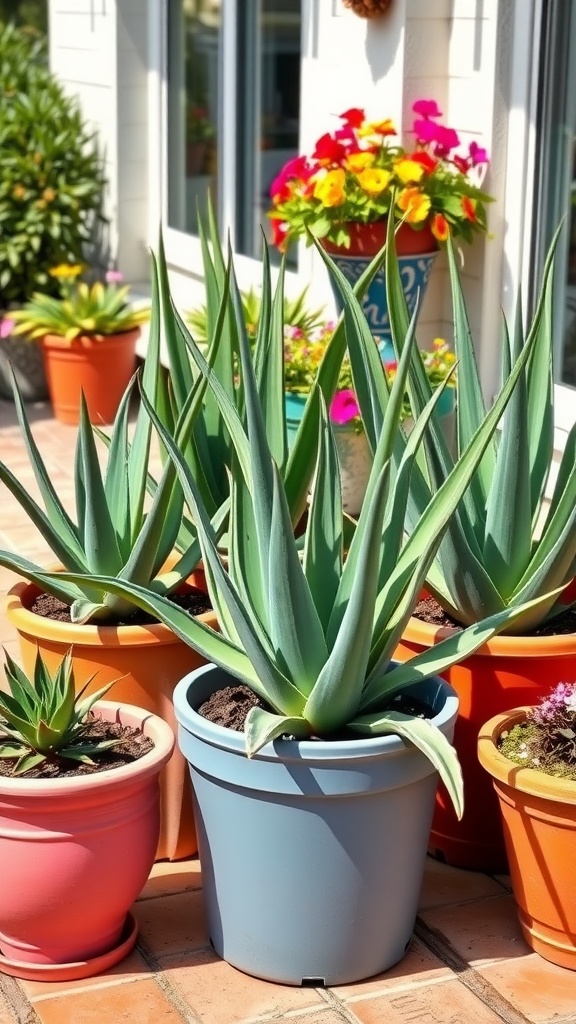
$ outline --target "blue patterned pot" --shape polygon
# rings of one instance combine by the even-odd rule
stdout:
[[[373,335],[378,338],[378,346],[383,361],[391,361],[395,359],[389,320],[385,281],[385,269],[381,268],[362,299],[361,304]],[[438,250],[432,252],[416,255],[398,256],[399,267],[409,314],[414,312],[419,291],[423,296]],[[354,285],[371,262],[373,256],[357,256],[345,252],[341,254],[331,253],[332,259],[350,284]],[[333,286],[334,294],[338,312],[343,310],[338,290]]]

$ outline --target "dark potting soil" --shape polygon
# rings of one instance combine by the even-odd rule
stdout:
[[[69,606],[52,595],[45,593],[40,593],[36,598],[29,609],[33,613],[49,619],[66,622],[71,622]],[[208,595],[203,591],[195,587],[191,587],[178,593],[171,594],[168,599],[194,616],[211,610],[212,606]],[[142,625],[157,624],[159,620],[138,608],[133,615],[114,622],[108,621],[102,625]]]
[[[268,711],[274,710],[267,704],[245,684],[239,683],[221,689],[212,694],[205,702],[198,707],[198,714],[215,724],[240,732],[244,731],[245,719],[251,707],[258,707]],[[428,705],[414,697],[400,694],[390,702],[387,708],[417,717],[431,719],[435,713]],[[328,738],[335,740],[359,738],[344,730]],[[310,737],[315,740],[320,737]]]
[[[56,754],[48,758],[41,764],[19,776],[14,776],[13,771],[18,759],[0,759],[0,776],[11,777],[18,777],[23,779],[42,778],[50,779],[94,774],[110,769],[126,765],[140,758],[154,747],[153,741],[137,729],[117,722],[104,721],[96,713],[90,712],[85,728],[80,736],[69,745],[71,749],[89,742],[114,739],[119,741],[114,747],[92,756],[95,765],[87,765],[60,757]]]
[[[420,600],[414,609],[414,617],[433,625],[441,627],[450,627],[458,629],[464,628],[462,624],[453,618],[441,608],[434,598],[429,596]],[[576,606],[564,612],[551,621],[543,624],[526,634],[528,636],[547,636],[576,634]]]

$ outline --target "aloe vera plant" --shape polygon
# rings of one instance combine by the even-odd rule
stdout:
[[[82,698],[93,677],[87,682],[80,692],[76,694],[71,654],[67,653],[53,675],[49,670],[38,652],[36,657],[33,680],[29,678],[5,650],[5,675],[10,692],[0,692],[0,759],[17,759],[13,769],[13,775],[22,774],[45,761],[56,757],[91,765],[95,764],[94,757],[117,744],[115,739],[84,739],[89,720],[88,715],[95,702],[105,695],[114,683],[109,683],[88,697]]]
[[[75,583],[68,582],[59,573],[48,581],[41,579],[42,567],[15,553],[0,550],[0,565],[11,569],[69,605],[73,623],[112,622],[131,616],[136,610],[133,604],[112,594],[95,590],[91,585],[92,574],[118,576],[165,594],[171,593],[188,577],[200,558],[200,545],[193,539],[169,571],[162,571],[182,524],[184,499],[173,465],[168,462],[147,508],[146,501],[148,487],[152,425],[144,406],[140,406],[133,436],[129,439],[128,420],[131,387],[123,396],[112,431],[105,468],[101,467],[93,430],[83,401],[76,447],[75,474],[76,523],[65,509],[34,439],[18,388],[14,381],[15,408],[44,507],[40,506],[8,466],[0,461],[0,480],[9,489],[40,533],[63,568],[78,575]],[[150,357],[146,362],[142,379],[142,390],[155,402],[158,385],[160,332],[159,305],[155,299],[150,332]],[[193,393],[192,417],[196,412],[203,394],[198,386]]]
[[[227,567],[221,559],[214,530],[199,485],[186,459],[143,393],[143,401],[177,470],[198,533],[210,595],[219,620],[220,633],[197,621],[159,595],[127,581],[93,577],[93,585],[135,603],[169,625],[179,637],[253,689],[268,707],[251,709],[245,725],[247,755],[251,756],[269,741],[283,735],[328,737],[343,728],[356,735],[397,733],[421,749],[441,773],[459,814],[462,809],[462,782],[458,763],[451,745],[429,721],[393,709],[390,702],[416,681],[437,673],[471,653],[493,635],[509,617],[499,613],[451,637],[403,665],[394,665],[392,656],[447,527],[485,451],[529,353],[522,353],[498,399],[447,479],[430,500],[413,532],[406,538],[404,524],[410,496],[410,478],[416,469],[425,430],[442,388],[430,399],[395,463],[403,396],[414,343],[414,322],[410,325],[396,379],[389,391],[367,323],[353,291],[327,259],[344,296],[344,318],[352,365],[365,403],[374,402],[375,417],[368,425],[374,440],[374,461],[365,501],[349,549],[344,553],[342,508],[337,453],[323,395],[317,383],[309,403],[315,403],[319,428],[315,467],[302,559],[294,538],[287,488],[267,437],[266,414],[258,388],[257,369],[245,334],[238,338],[245,416],[241,416],[209,366],[203,370],[231,437],[229,545]]]
[[[511,326],[504,320],[502,334],[502,380],[504,389],[517,359],[529,349],[529,355],[510,400],[498,434],[493,437],[459,505],[426,576],[426,588],[454,619],[465,625],[481,620],[484,616],[509,612],[510,620],[503,626],[503,633],[523,634],[559,615],[575,601],[564,592],[576,572],[576,424],[570,429],[554,483],[547,496],[553,465],[553,339],[553,268],[559,227],[548,254],[538,303],[527,333],[523,327],[518,296],[518,311]],[[466,308],[452,247],[448,245],[455,332],[455,351],[459,365],[457,387],[457,447],[453,456],[434,421],[425,442],[427,459],[421,474],[415,474],[409,521],[413,530],[434,493],[441,489],[471,439],[490,415],[483,399]],[[390,317],[394,343],[401,353],[408,322],[395,256],[390,250],[387,266],[387,287],[392,297]],[[415,363],[409,389],[414,408],[421,411],[431,395],[428,382]],[[530,607],[518,616],[518,607],[530,603]],[[364,403],[362,414],[371,417],[371,410]]]

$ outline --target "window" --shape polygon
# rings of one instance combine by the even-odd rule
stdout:
[[[562,217],[567,217],[558,248],[555,293],[555,318],[557,329],[555,344],[555,365],[558,384],[576,388],[576,0],[549,0],[543,6],[544,25],[542,35],[541,90],[538,115],[538,154],[535,225],[535,281],[539,278],[546,251],[554,232]],[[571,395],[572,421],[576,415],[576,395]]]
[[[283,164],[298,152],[300,105],[301,25],[301,0],[168,0],[167,179],[167,225],[187,234],[197,234],[198,216],[210,195],[224,224],[231,229],[236,251],[253,259],[261,256],[261,230],[269,237],[269,186]]]

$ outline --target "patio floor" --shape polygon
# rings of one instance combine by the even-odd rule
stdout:
[[[0,974],[0,1024],[94,1024],[111,1021],[127,1024],[249,1024],[286,1021],[298,1024],[473,1024],[576,1023],[576,973],[558,968],[531,952],[522,940],[507,878],[462,871],[428,860],[414,939],[406,957],[392,970],[363,982],[326,989],[298,988],[272,984],[244,975],[219,959],[211,949],[203,917],[200,867],[197,858],[186,861],[156,864],[134,910],[140,928],[137,948],[124,962],[98,977],[69,983],[20,982]],[[73,451],[77,429],[54,422],[48,404],[29,407],[35,436],[61,497],[72,498]],[[46,562],[50,555],[5,489],[0,500],[0,546]],[[34,482],[10,403],[0,401],[0,458],[35,492]],[[5,620],[0,616],[0,642],[18,659],[17,640]],[[0,568],[0,591],[4,591],[16,580],[12,574]]]

